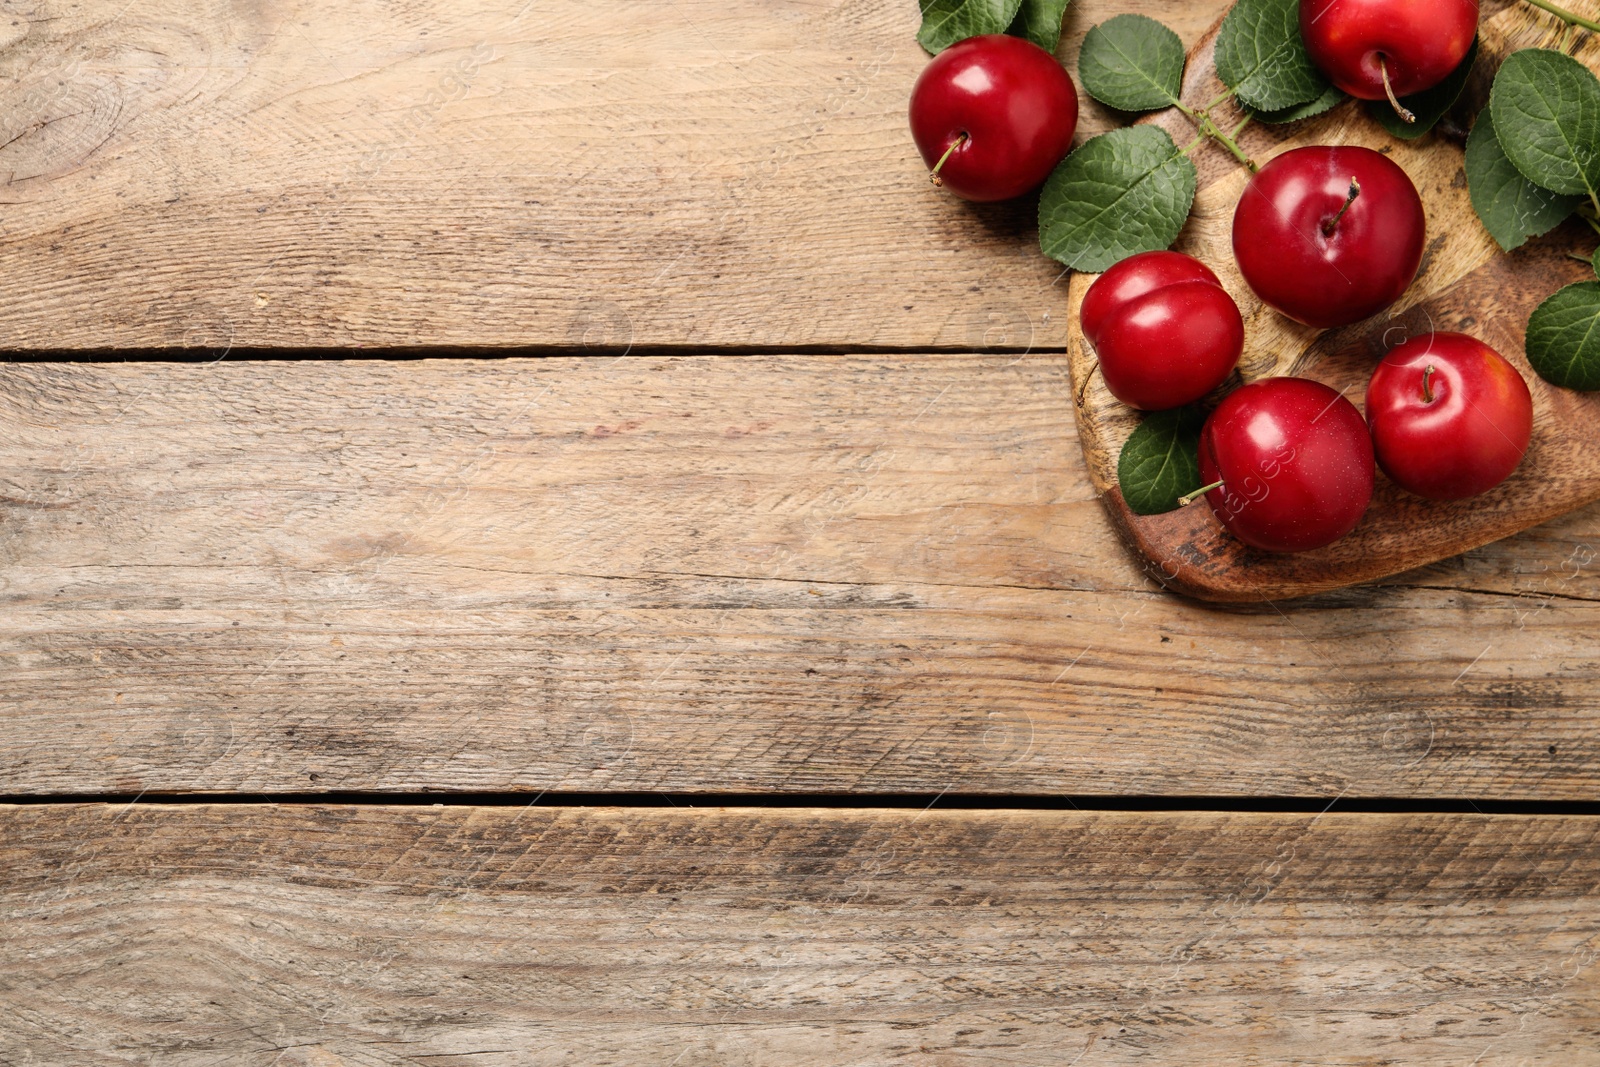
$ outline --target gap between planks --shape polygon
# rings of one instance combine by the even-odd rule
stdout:
[[[965,794],[828,794],[716,793],[513,791],[487,792],[368,792],[331,790],[324,792],[245,793],[146,791],[134,794],[58,794],[0,795],[0,805],[83,805],[209,806],[312,805],[484,808],[595,808],[692,809],[735,808],[786,810],[813,808],[852,811],[977,811],[1209,813],[1214,814],[1278,814],[1485,815],[1600,817],[1600,801],[1510,801],[1487,798],[1323,797],[1249,797],[1168,795],[1064,796]]]
[[[153,363],[208,364],[227,362],[314,362],[377,361],[547,359],[578,359],[732,357],[800,358],[810,356],[1016,356],[1060,354],[1060,346],[885,345],[840,343],[803,345],[715,344],[561,345],[486,345],[320,348],[229,348],[219,349],[176,347],[158,348],[50,349],[11,350],[0,352],[0,363]]]

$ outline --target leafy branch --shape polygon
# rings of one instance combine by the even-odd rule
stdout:
[[[1253,173],[1258,167],[1239,143],[1239,136],[1252,121],[1292,121],[1329,109],[1344,98],[1312,67],[1299,34],[1296,0],[1239,0],[1220,28],[1217,48],[1218,69],[1229,88],[1200,108],[1181,100],[1186,55],[1181,39],[1170,28],[1147,16],[1124,13],[1091,28],[1080,50],[1079,77],[1086,91],[1106,106],[1129,113],[1174,108],[1191,120],[1200,136],[1181,149],[1158,126],[1135,126],[1092,137],[1060,163],[1042,190],[1039,207],[1040,241],[1044,253],[1075,269],[1097,272],[1130,255],[1171,246],[1189,215],[1198,179],[1188,154],[1207,139],[1216,142]],[[1226,129],[1214,110],[1235,97],[1246,115]]]
[[[1147,16],[1125,13],[1091,28],[1080,53],[1079,72],[1085,88],[1096,100],[1120,111],[1135,112],[1171,107],[1185,114],[1203,137],[1216,141],[1253,172],[1257,167],[1236,141],[1243,124],[1227,132],[1213,119],[1212,110],[1235,95],[1231,89],[1198,109],[1187,105],[1180,98],[1186,57],[1181,40],[1170,28]]]
[[[1466,175],[1474,210],[1495,240],[1507,251],[1548,231],[1574,214],[1600,235],[1600,91],[1600,79],[1582,63],[1556,50],[1531,48],[1516,51],[1502,63],[1491,89],[1489,103],[1479,116],[1466,146]],[[1588,281],[1567,285],[1541,303],[1529,320],[1524,350],[1533,369],[1553,385],[1582,390],[1600,390],[1600,282]]]
[[[1600,32],[1600,22],[1578,15],[1545,0],[1526,0],[1533,6],[1543,10],[1556,16],[1571,26],[1578,26],[1594,31]]]

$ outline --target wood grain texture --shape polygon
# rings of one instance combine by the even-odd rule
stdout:
[[[1118,543],[1083,471],[1063,356],[988,355],[8,365],[0,368],[0,774],[11,793],[438,789],[1366,795],[1592,799],[1599,784],[1600,511],[1591,510],[1394,582],[1294,603],[1221,609],[1164,594]]]
[[[7,922],[0,948],[0,1063],[334,1066],[338,1064],[961,1064],[965,1063],[1479,1065],[1600,1064],[1600,826],[1594,818],[893,811],[70,806],[0,808],[0,896]]]
[[[537,346],[623,348],[630,344],[906,346],[1065,345],[1059,267],[1038,253],[1034,201],[973,208],[930,187],[907,130],[907,94],[927,58],[914,41],[919,14],[912,0],[695,0],[620,8],[574,0],[355,2],[192,0],[43,0],[0,20],[0,266],[11,289],[0,327],[0,350],[190,347]],[[1224,1],[1143,3],[1192,39],[1222,10]],[[1069,10],[1061,55],[1070,63],[1088,26],[1130,5],[1088,0]],[[1086,106],[1081,137],[1106,128],[1110,117]]]
[[[1533,373],[1524,356],[1525,326],[1534,307],[1563,285],[1593,275],[1569,255],[1592,251],[1593,234],[1576,222],[1509,255],[1500,252],[1470,207],[1460,148],[1432,134],[1410,142],[1391,137],[1353,101],[1319,118],[1285,126],[1249,128],[1243,146],[1258,163],[1306,144],[1359,144],[1386,152],[1413,177],[1427,213],[1428,241],[1421,270],[1407,293],[1388,312],[1349,327],[1323,332],[1295,323],[1257,300],[1239,273],[1231,245],[1232,216],[1248,175],[1218,146],[1206,153],[1193,217],[1175,247],[1210,264],[1239,303],[1246,322],[1246,343],[1238,371],[1217,395],[1244,381],[1288,373],[1325,382],[1360,406],[1374,362],[1398,339],[1432,330],[1460,330],[1482,338],[1512,361],[1530,384],[1535,406],[1534,440],[1519,470],[1491,492],[1463,502],[1430,502],[1404,492],[1379,472],[1372,506],[1354,533],[1324,549],[1282,556],[1249,548],[1228,533],[1204,503],[1151,517],[1130,511],[1117,485],[1117,456],[1139,418],[1111,395],[1095,368],[1094,352],[1076,329],[1079,307],[1095,275],[1074,275],[1070,286],[1071,366],[1079,401],[1077,419],[1092,478],[1123,537],[1149,560],[1148,571],[1168,588],[1212,601],[1251,601],[1300,596],[1402,572],[1486,544],[1600,498],[1600,396],[1552,387]],[[1561,24],[1526,4],[1489,9],[1481,29],[1481,56],[1461,110],[1473,115],[1485,100],[1499,59],[1517,48],[1556,45]],[[1183,95],[1197,107],[1223,90],[1212,66],[1212,34],[1192,54]],[[1184,144],[1194,137],[1189,120],[1173,111],[1153,118]],[[1589,37],[1578,56],[1600,67],[1600,38]]]

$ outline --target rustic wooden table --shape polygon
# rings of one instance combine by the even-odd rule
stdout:
[[[1063,278],[1037,251],[1031,203],[970,208],[928,186],[905,129],[906,93],[923,63],[911,0],[683,0],[657,5],[578,2],[42,0],[0,18],[0,257],[10,289],[0,321],[0,768],[0,1065],[665,1064],[1600,1064],[1600,506],[1391,581],[1297,602],[1218,609],[1162,593],[1119,543],[1087,481],[1066,384]],[[1079,0],[1069,11],[1060,55],[1070,64],[1089,25],[1136,6],[1197,40],[1225,2]],[[1087,102],[1081,137],[1115,120]]]

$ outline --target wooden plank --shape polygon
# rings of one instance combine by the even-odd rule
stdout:
[[[0,950],[0,1056],[5,1063],[338,1065],[1054,1063],[1572,1065],[1600,1064],[1600,822],[1580,817],[896,811],[48,805],[0,809],[0,895],[8,919]]]
[[[1069,340],[1079,430],[1091,478],[1123,536],[1142,553],[1170,588],[1211,601],[1254,601],[1301,596],[1390,575],[1491,542],[1600,499],[1600,397],[1551,386],[1534,373],[1524,356],[1526,322],[1539,303],[1565,284],[1593,278],[1593,270],[1575,259],[1593,248],[1593,233],[1577,221],[1513,254],[1504,254],[1479,222],[1469,200],[1460,149],[1429,136],[1408,142],[1391,136],[1353,100],[1308,122],[1250,130],[1246,151],[1262,165],[1286,150],[1317,144],[1362,145],[1388,154],[1416,183],[1427,211],[1427,253],[1417,278],[1395,306],[1369,320],[1326,332],[1291,321],[1256,298],[1236,267],[1231,222],[1249,173],[1241,166],[1209,171],[1196,196],[1195,218],[1175,247],[1209,264],[1236,298],[1248,326],[1238,374],[1221,388],[1291,373],[1323,382],[1361,407],[1375,360],[1405,336],[1437,330],[1463,331],[1481,338],[1506,356],[1529,383],[1535,411],[1533,441],[1519,469],[1491,492],[1460,502],[1428,502],[1401,489],[1379,472],[1371,505],[1356,530],[1334,544],[1310,552],[1279,554],[1253,550],[1225,531],[1209,506],[1201,505],[1151,516],[1136,515],[1123,500],[1117,474],[1118,457],[1140,416],[1109,393],[1094,352],[1075,325]],[[1557,45],[1563,24],[1528,5],[1512,5],[1481,24],[1478,77],[1462,110],[1475,111],[1487,98],[1493,70],[1513,50]],[[1196,108],[1225,91],[1213,68],[1214,33],[1195,46],[1185,76],[1185,97]],[[1194,135],[1191,119],[1171,110],[1149,118],[1184,143]],[[1073,323],[1094,276],[1080,273],[1069,284],[1069,322]],[[1591,38],[1577,58],[1600,67],[1600,39]],[[1238,112],[1221,124],[1230,129],[1244,117]]]
[[[0,779],[11,794],[209,790],[625,790],[1433,796],[1592,799],[1600,782],[1598,508],[1391,584],[1278,605],[1217,609],[1162,593],[1117,542],[1082,470],[1062,355],[998,355],[7,365],[0,372]]]
[[[0,174],[6,177],[0,267],[11,289],[0,331],[0,350],[182,346],[220,350],[253,347],[751,345],[1065,345],[1058,267],[1038,252],[1033,200],[973,209],[929,186],[905,125],[908,91],[927,58],[915,43],[916,7],[901,0],[694,0],[622,9],[575,0],[413,0],[344,4],[97,0],[83,4],[45,3],[0,25]],[[1223,10],[1224,0],[1139,4],[1193,39]],[[1088,26],[1129,4],[1084,0],[1069,11],[1061,54],[1070,63]],[[1084,137],[1110,124],[1103,110],[1085,107]]]

